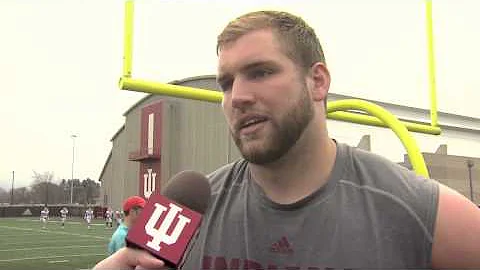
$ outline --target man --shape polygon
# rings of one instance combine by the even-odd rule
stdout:
[[[121,224],[122,222],[122,216],[120,211],[119,210],[115,210],[115,215],[116,225],[117,229]]]
[[[46,229],[47,224],[49,217],[49,210],[46,205],[45,206],[41,211],[40,216],[40,220],[42,223],[42,228],[45,229]]]
[[[474,204],[456,192],[432,180],[423,179],[412,172],[379,156],[337,142],[328,136],[326,116],[326,103],[330,82],[330,76],[319,41],[314,32],[302,19],[287,13],[266,11],[246,14],[231,22],[218,37],[218,82],[224,93],[222,104],[224,113],[233,138],[244,159],[225,166],[209,175],[212,189],[211,205],[204,217],[198,238],[186,258],[182,269],[412,269],[480,268],[480,212]],[[132,269],[138,265],[147,268],[160,268],[164,263],[141,251],[126,248],[98,264],[95,269],[119,268]]]
[[[112,228],[113,226],[113,210],[109,207],[108,207],[105,213],[106,224],[106,228]]]
[[[60,211],[61,221],[61,225],[63,230],[65,227],[65,223],[68,212],[68,209],[65,207],[63,207]]]
[[[85,211],[84,218],[87,224],[87,228],[90,229],[91,227],[91,222],[94,217],[94,213],[93,211],[90,207]]]
[[[146,203],[145,199],[141,197],[137,196],[131,196],[124,201],[123,206],[124,218],[124,222],[120,224],[114,233],[108,245],[108,251],[110,255],[114,253],[126,245],[125,240],[129,228],[134,225],[141,211],[144,207]]]

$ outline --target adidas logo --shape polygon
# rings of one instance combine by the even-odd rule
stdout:
[[[273,252],[278,253],[289,254],[293,253],[293,249],[291,248],[290,244],[285,236],[278,240],[280,241],[274,242],[271,246],[270,251]]]

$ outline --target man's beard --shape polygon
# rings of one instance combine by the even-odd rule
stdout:
[[[245,159],[253,164],[264,165],[275,161],[287,153],[298,140],[312,119],[314,114],[314,110],[313,103],[308,95],[306,86],[304,83],[301,94],[297,102],[292,105],[280,121],[273,121],[271,118],[268,123],[272,125],[272,131],[267,137],[263,138],[263,143],[259,146],[248,147],[243,145],[244,143],[240,138],[240,134],[231,134],[240,152]],[[249,144],[248,140],[245,144]]]

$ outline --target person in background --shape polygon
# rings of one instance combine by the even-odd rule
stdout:
[[[119,225],[115,232],[114,232],[108,245],[108,252],[110,255],[114,253],[126,245],[125,238],[128,232],[129,228],[133,226],[146,203],[145,199],[139,196],[131,196],[124,201],[123,204],[124,222]]]
[[[116,222],[116,226],[117,228],[121,225],[122,221],[122,215],[120,211],[119,210],[115,210],[114,215],[114,216]]]
[[[68,209],[65,207],[64,207],[60,210],[61,224],[63,230],[65,227],[65,223],[68,212]]]
[[[91,227],[91,222],[94,217],[94,213],[92,209],[90,207],[85,211],[84,218],[87,224],[88,229],[92,228]]]
[[[46,229],[48,220],[49,218],[49,210],[47,206],[45,204],[45,206],[41,211],[40,216],[40,220],[42,223],[42,228],[45,229]]]
[[[109,207],[108,207],[105,213],[106,224],[106,228],[112,228],[113,226],[113,212],[111,208]]]

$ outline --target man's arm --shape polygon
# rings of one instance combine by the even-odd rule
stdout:
[[[445,186],[440,184],[439,193],[439,201],[434,236],[432,255],[432,264],[434,269],[473,268],[480,269],[480,212],[479,208],[466,198],[455,191]]]

